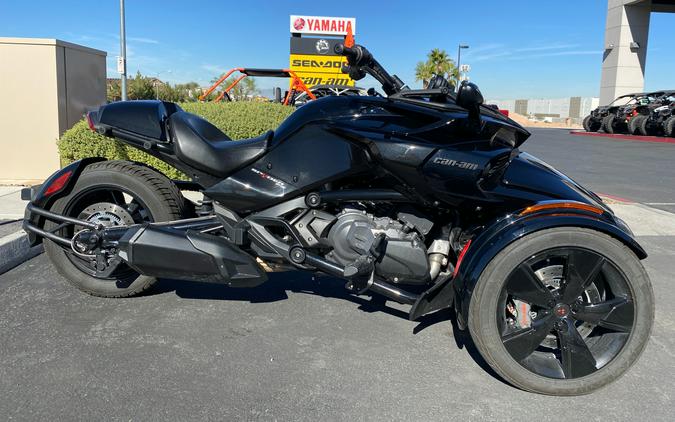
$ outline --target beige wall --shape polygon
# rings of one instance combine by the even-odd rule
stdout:
[[[30,39],[0,38],[0,183],[12,183],[43,180],[59,167],[59,159],[56,144],[58,137],[80,119],[86,110],[105,103],[106,97],[106,81],[105,52],[51,39]]]

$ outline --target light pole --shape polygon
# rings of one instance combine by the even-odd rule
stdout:
[[[120,0],[120,56],[118,62],[118,72],[120,73],[121,85],[121,100],[126,102],[127,98],[126,58],[126,48],[125,25],[125,9],[124,0]]]
[[[158,101],[159,99],[159,88],[160,82],[159,75],[163,73],[172,73],[172,71],[170,70],[165,70],[167,71],[158,72],[156,76],[155,82],[156,98]]]
[[[461,77],[459,73],[461,64],[461,50],[464,49],[468,49],[469,45],[458,44],[457,65],[456,63],[458,75],[456,89],[458,91],[461,80]]]

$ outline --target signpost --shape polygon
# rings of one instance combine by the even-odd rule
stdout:
[[[342,43],[349,30],[354,35],[356,30],[355,18],[310,16],[290,15],[290,48],[289,69],[295,72],[302,80],[304,84],[310,87],[317,85],[329,85],[354,86],[355,82],[346,74],[341,73],[341,69],[347,58],[337,55],[334,51],[335,44]]]

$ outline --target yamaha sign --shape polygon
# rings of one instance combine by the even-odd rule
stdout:
[[[290,32],[298,34],[331,35],[335,36],[337,35],[346,36],[350,27],[352,34],[356,34],[355,18],[333,17],[310,16],[290,15]]]

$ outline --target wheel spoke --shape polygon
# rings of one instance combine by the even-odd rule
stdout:
[[[582,377],[591,373],[597,370],[596,361],[584,340],[578,331],[572,319],[567,318],[563,320],[566,324],[563,329],[558,331],[561,353],[561,365],[566,378],[573,378]]]
[[[126,205],[126,202],[123,193],[119,191],[113,190],[110,191],[110,193],[112,201],[111,202],[117,205],[124,206]]]
[[[550,302],[554,299],[551,293],[538,278],[529,265],[523,263],[516,268],[507,281],[506,288],[509,293],[516,298],[529,303],[542,307],[550,307]]]
[[[634,309],[633,302],[627,298],[617,297],[601,303],[584,305],[573,313],[573,318],[603,327],[615,331],[626,332],[630,332],[632,328],[634,315]]]
[[[605,262],[604,258],[592,252],[580,250],[574,250],[569,253],[565,269],[565,284],[562,295],[562,302],[570,304],[583,294],[584,290],[593,282],[600,272]]]
[[[510,333],[502,337],[503,344],[512,357],[518,361],[521,361],[533,353],[551,331],[555,320],[554,315],[550,314],[542,318],[533,321],[531,327]]]

